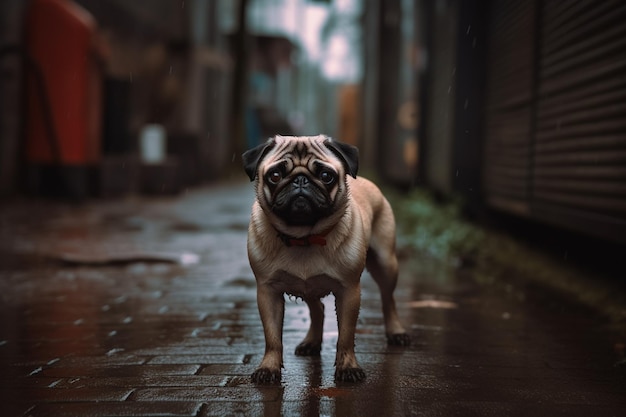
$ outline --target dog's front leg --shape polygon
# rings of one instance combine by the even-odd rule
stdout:
[[[360,306],[360,287],[358,284],[344,289],[335,293],[338,324],[338,338],[335,365],[335,378],[337,381],[350,382],[357,382],[365,379],[365,374],[358,364],[356,358],[354,348],[354,342],[356,327]]]
[[[265,340],[266,346],[264,356],[258,368],[252,373],[251,378],[252,382],[261,384],[278,383],[281,381],[282,355],[283,354],[282,335],[284,316],[284,298],[282,292],[277,291],[269,285],[258,283],[257,290],[257,301],[260,315],[264,330]]]

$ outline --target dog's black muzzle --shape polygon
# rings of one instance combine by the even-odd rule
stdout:
[[[300,174],[295,177],[285,186],[277,192],[273,207],[273,211],[280,217],[285,220],[288,224],[301,226],[308,225],[312,225],[322,218],[330,214],[330,208],[329,199],[325,190],[321,189],[312,182],[306,175]]]

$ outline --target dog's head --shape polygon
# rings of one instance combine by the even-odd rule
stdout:
[[[348,196],[346,182],[346,175],[356,177],[358,168],[358,151],[356,147],[335,141],[324,135],[310,137],[275,136],[265,143],[247,151],[242,156],[245,170],[251,180],[257,180],[257,199],[265,212],[273,219],[278,219],[287,226],[302,226],[311,227],[321,220],[330,216],[344,208]]]

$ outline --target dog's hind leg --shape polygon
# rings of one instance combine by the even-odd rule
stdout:
[[[388,344],[393,345],[406,346],[410,344],[410,338],[401,324],[397,313],[395,301],[393,294],[397,283],[398,275],[398,263],[395,251],[395,226],[392,221],[385,224],[375,223],[372,232],[372,237],[367,254],[366,263],[366,267],[379,287],[381,294],[383,312],[385,323],[385,328]],[[382,216],[378,218],[390,219],[394,217]],[[392,210],[387,204],[386,209]]]
[[[367,259],[367,268],[370,273],[378,285],[381,293],[382,306],[385,324],[385,329],[388,342],[391,345],[396,345],[405,346],[410,344],[410,339],[399,320],[396,308],[395,300],[393,294],[396,285],[398,272],[396,256],[387,254],[384,262],[382,261],[383,257],[379,255],[372,249],[369,249]]]
[[[295,354],[299,356],[319,356],[321,351],[321,347],[323,335],[324,309],[324,306],[320,299],[314,298],[304,298],[309,308],[311,323],[307,334],[301,343],[295,348]]]

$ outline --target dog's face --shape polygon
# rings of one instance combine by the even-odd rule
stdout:
[[[302,137],[290,137],[276,136],[265,143],[248,151],[243,154],[244,167],[251,180],[257,179],[257,200],[266,213],[279,219],[287,226],[312,226],[322,219],[330,216],[344,206],[348,195],[346,185],[346,174],[356,177],[358,166],[358,151],[355,147],[334,141],[326,136]]]

